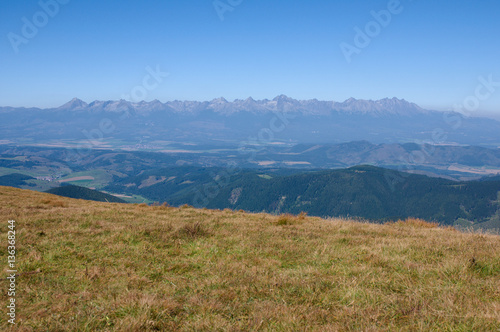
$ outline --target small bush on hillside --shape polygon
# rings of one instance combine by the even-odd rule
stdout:
[[[440,226],[436,223],[426,221],[421,219],[415,218],[408,218],[405,220],[398,220],[395,225],[405,226],[409,226],[417,228],[436,228]]]
[[[307,217],[307,212],[303,212],[305,211],[301,212],[298,216],[298,219],[303,220]]]
[[[297,217],[290,214],[283,214],[279,216],[277,221],[277,225],[291,225],[297,223]]]

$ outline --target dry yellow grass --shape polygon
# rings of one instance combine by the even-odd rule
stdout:
[[[189,207],[175,208],[170,207],[100,203],[67,199],[29,191],[0,187],[1,237],[0,261],[7,270],[7,220],[16,219],[18,261],[17,324],[13,330],[26,331],[214,331],[291,331],[372,331],[389,330],[496,331],[500,325],[500,237],[492,235],[463,233],[415,220],[384,225],[367,224],[344,220],[330,220],[301,216],[276,216],[228,211],[197,210]],[[0,317],[0,328],[8,329],[7,317],[4,312]],[[8,298],[3,290],[0,301],[5,309]]]

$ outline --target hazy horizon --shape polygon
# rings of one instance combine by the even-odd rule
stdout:
[[[394,96],[411,101],[427,109],[448,110],[474,96],[481,81],[491,81],[485,90],[491,93],[474,106],[477,112],[500,114],[499,71],[497,63],[500,47],[491,37],[500,27],[497,15],[500,4],[496,1],[446,3],[403,0],[342,2],[310,1],[306,3],[279,1],[183,1],[128,3],[87,2],[43,0],[5,3],[0,14],[0,51],[2,78],[0,82],[2,104],[14,107],[53,107],[64,103],[76,96],[83,100],[110,100],[127,99],[138,86],[148,88],[139,91],[143,100],[210,100],[223,96],[228,100],[252,98],[261,100],[282,94],[301,100],[315,99],[324,100],[368,99],[376,100]]]
[[[286,96],[299,101],[310,100],[317,100],[321,102],[332,102],[343,103],[352,98],[361,101],[376,101],[386,99],[391,99],[395,98],[399,100],[403,100],[416,105],[426,110],[442,112],[453,112],[454,108],[437,108],[427,107],[404,98],[392,97],[387,97],[377,100],[351,97],[345,100],[327,100],[315,98],[309,99],[298,99],[291,96]],[[171,102],[210,102],[222,98],[226,99],[229,104],[238,101],[243,101],[250,98],[254,99],[256,101],[272,100],[284,94],[273,97],[261,99],[257,99],[250,96],[246,98],[242,98],[230,100],[222,96],[217,97],[210,100],[180,100],[176,99],[170,100],[165,100],[155,99],[164,104]],[[55,104],[50,106],[42,107],[34,105],[30,106],[22,106],[0,105],[0,107],[27,108],[52,109],[58,108],[75,99],[80,100],[88,104],[99,101],[117,101],[125,99],[93,100],[84,100],[78,97],[74,97],[60,104]],[[489,118],[500,121],[500,112],[476,110],[472,113],[461,113],[467,116]],[[124,100],[133,103],[138,103],[145,102],[149,103],[155,100],[140,100],[136,101]]]

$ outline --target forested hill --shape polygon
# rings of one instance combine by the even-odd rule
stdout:
[[[50,189],[45,192],[56,195],[70,198],[90,200],[95,201],[104,202],[125,203],[125,201],[117,197],[108,194],[82,187],[73,185],[66,185],[59,187]]]
[[[194,190],[169,197],[169,203],[174,205],[194,202],[210,208],[222,208],[243,209],[247,211],[262,211],[276,213],[290,213],[297,214],[303,211],[316,216],[329,216],[360,217],[375,221],[383,221],[409,217],[416,217],[445,224],[452,224],[462,219],[475,223],[498,220],[500,208],[500,181],[480,181],[458,182],[405,173],[369,166],[359,166],[347,169],[323,171],[284,176],[271,177],[249,172],[234,176],[228,184],[220,187],[216,190],[217,195],[203,193],[210,183],[205,186],[199,186]],[[161,188],[161,185],[145,188],[144,194]]]

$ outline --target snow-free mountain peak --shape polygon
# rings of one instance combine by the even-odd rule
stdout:
[[[82,109],[88,107],[88,104],[85,102],[75,97],[68,102],[60,106],[59,109],[63,109],[72,110]]]

